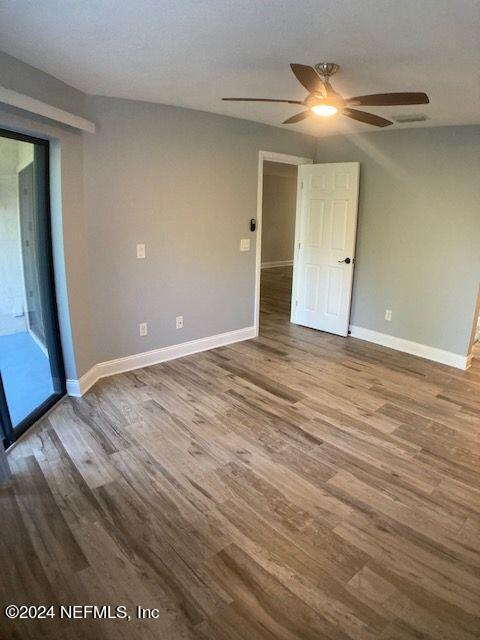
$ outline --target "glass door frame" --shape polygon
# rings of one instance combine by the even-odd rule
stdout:
[[[39,225],[41,232],[39,236],[41,244],[41,249],[38,264],[42,306],[45,308],[45,335],[54,392],[13,428],[0,374],[0,438],[6,448],[12,444],[31,426],[37,421],[62,397],[66,394],[66,380],[61,343],[55,287],[53,255],[51,223],[50,192],[50,172],[49,167],[50,145],[48,140],[22,134],[9,130],[0,129],[0,137],[8,138],[34,144],[35,195],[37,199],[37,209]]]

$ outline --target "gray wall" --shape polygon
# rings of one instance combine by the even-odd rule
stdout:
[[[262,222],[262,263],[293,260],[296,211],[297,179],[297,167],[293,165],[283,165],[271,162],[264,162],[263,193]],[[287,168],[288,172],[281,169]]]
[[[88,135],[0,105],[0,126],[50,139],[53,222],[57,293],[68,378],[75,378],[86,372],[93,363],[252,325],[254,301],[255,238],[247,226],[256,213],[258,149],[318,158],[318,162],[361,161],[362,170],[358,247],[352,322],[357,325],[463,354],[467,351],[473,321],[480,270],[478,242],[480,235],[479,127],[420,129],[325,138],[317,143],[309,136],[236,119],[178,108],[106,98],[87,98],[64,83],[0,53],[0,84],[96,121],[99,132]],[[147,244],[147,260],[135,259],[136,242]],[[251,252],[239,253],[240,238],[252,239]],[[149,322],[149,336],[139,338],[138,322]],[[184,314],[185,329],[175,331],[175,315]],[[383,321],[385,308],[393,309],[392,323]]]
[[[256,216],[258,150],[264,150],[313,157],[315,152],[315,138],[246,121],[179,108],[108,98],[88,98],[88,110],[98,127],[96,135],[85,137],[85,203],[88,220],[89,263],[96,355],[102,361],[254,325],[255,237],[249,230],[249,219]],[[147,260],[136,260],[135,244],[146,242]],[[251,238],[251,252],[239,252],[240,238]],[[149,323],[149,336],[139,337],[138,324],[144,321]],[[175,330],[176,315],[184,315],[184,330]]]
[[[358,233],[352,316],[352,324],[463,355],[468,352],[480,276],[480,126],[465,126],[378,132],[354,136],[335,136],[319,139],[317,149],[317,162],[361,161],[361,178]],[[383,316],[387,308],[393,311],[392,322],[386,322]]]
[[[0,105],[0,127],[51,140],[51,197],[56,289],[67,377],[76,378],[86,372],[96,361],[92,345],[90,326],[91,312],[88,286],[83,197],[83,153],[82,134],[53,122]],[[72,112],[82,115],[82,110],[73,108],[80,105],[79,92],[56,80],[8,56],[0,54],[0,84],[62,108],[70,108]]]
[[[13,90],[75,114],[82,116],[86,116],[86,97],[84,93],[41,71],[7,54],[0,51],[0,86]]]

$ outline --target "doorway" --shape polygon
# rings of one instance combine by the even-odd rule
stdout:
[[[290,309],[289,320],[295,324],[347,337],[349,329],[355,259],[360,171],[359,162],[315,164],[309,159],[266,152],[259,152],[259,165],[257,212],[258,226],[256,272],[256,292],[255,325],[258,336],[261,299],[261,283],[264,283],[262,298],[264,306],[275,312],[272,302],[276,301],[279,312],[278,300],[282,299],[284,313]],[[270,217],[278,227],[279,193],[280,186],[276,185],[277,194],[269,199],[273,201],[272,212],[265,211],[269,194],[268,177],[271,172],[288,176],[291,167],[281,169],[281,165],[295,165],[297,172],[295,214],[295,237],[293,245],[293,274],[290,265],[292,257],[284,248],[282,254],[271,254],[273,242],[271,237],[264,239]]]
[[[289,316],[291,298],[294,240],[294,232],[296,213],[299,203],[298,178],[298,169],[300,165],[312,164],[313,160],[309,158],[264,151],[259,151],[257,211],[256,266],[255,301],[255,325],[257,336],[260,330],[260,310],[265,311],[277,309],[283,315]]]
[[[267,317],[280,315],[285,319],[290,318],[295,231],[298,166],[290,164],[264,161],[263,184],[261,270],[260,303],[262,323],[266,321]]]
[[[49,198],[49,142],[0,129],[0,433],[4,446],[9,446],[65,393],[65,378],[61,349],[54,287]]]

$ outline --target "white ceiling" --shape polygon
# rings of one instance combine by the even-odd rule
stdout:
[[[276,125],[297,111],[297,106],[221,102],[221,96],[265,97],[303,99],[306,93],[289,69],[289,62],[312,64],[321,61],[334,61],[342,66],[333,83],[344,96],[391,91],[427,91],[432,104],[415,107],[369,108],[385,117],[408,113],[426,113],[430,120],[414,127],[480,123],[480,0],[80,0],[74,3],[63,0],[1,0],[0,5],[0,47],[6,52],[88,93],[138,99],[193,108]],[[317,135],[374,129],[341,117],[326,119],[314,118],[289,128]]]

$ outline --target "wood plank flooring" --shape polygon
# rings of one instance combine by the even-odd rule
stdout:
[[[66,399],[10,452],[9,458],[15,477],[12,487],[0,489],[0,591],[1,603],[126,605],[133,620],[8,620],[0,613],[0,639],[14,639],[311,640],[472,640],[480,637],[480,360],[463,372],[350,338],[346,339],[291,325],[288,320],[291,268],[277,268],[262,273],[261,337],[100,381],[83,399]],[[136,620],[135,605],[159,608],[159,619]]]

